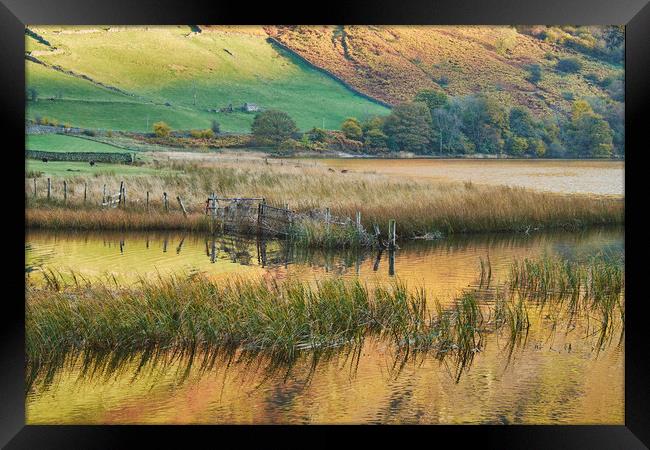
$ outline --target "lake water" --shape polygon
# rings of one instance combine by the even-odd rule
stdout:
[[[584,160],[509,160],[484,159],[480,160],[434,159],[379,159],[343,158],[321,160],[324,165],[340,170],[346,169],[355,172],[366,172],[383,174],[400,178],[409,177],[450,182],[471,182],[481,184],[519,186],[537,190],[560,193],[574,193],[624,196],[624,161]]]
[[[27,423],[510,423],[622,424],[624,420],[624,349],[617,339],[599,352],[587,332],[588,324],[579,321],[571,331],[549,331],[547,316],[531,313],[531,326],[526,342],[509,357],[498,336],[487,336],[484,348],[460,375],[447,361],[424,355],[406,363],[401,370],[396,370],[394,352],[387,343],[368,338],[356,359],[343,353],[315,362],[305,355],[289,370],[272,370],[262,356],[251,363],[240,359],[219,360],[207,370],[182,358],[139,365],[138,354],[119,363],[103,374],[88,375],[77,360],[56,371],[50,383],[35,383],[27,394]],[[370,285],[399,278],[411,287],[423,287],[431,297],[448,304],[465,289],[476,286],[480,257],[491,261],[495,281],[502,279],[513,260],[548,255],[581,262],[595,255],[624,256],[624,236],[621,227],[572,232],[464,236],[402,244],[391,263],[387,253],[302,251],[277,241],[264,242],[223,236],[214,243],[208,236],[168,233],[59,233],[30,231],[26,238],[26,276],[37,282],[43,270],[74,271],[87,277],[114,276],[126,283],[159,274],[202,272],[217,279],[235,276],[311,280],[331,276],[358,277]]]

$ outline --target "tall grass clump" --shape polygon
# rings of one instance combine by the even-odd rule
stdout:
[[[414,307],[425,300],[408,294],[405,286],[397,284],[370,291],[358,281],[328,280],[319,282],[314,286],[299,282],[267,283],[261,281],[239,280],[216,283],[202,276],[173,277],[151,281],[142,279],[136,287],[118,287],[103,283],[65,285],[62,278],[41,288],[29,287],[27,303],[27,354],[30,361],[38,361],[52,352],[86,349],[97,350],[140,350],[149,346],[163,347],[210,346],[234,346],[253,351],[264,351],[282,360],[290,360],[299,349],[314,349],[336,346],[358,339],[367,331],[402,329],[405,321],[422,319],[423,307]]]
[[[369,247],[377,244],[377,238],[363,229],[358,229],[352,222],[344,225],[334,224],[329,224],[319,221],[309,219],[305,219],[294,223],[289,232],[289,236],[291,240],[301,246],[308,247],[333,248],[352,248]]]
[[[428,313],[426,295],[422,289],[410,290],[400,282],[369,288],[357,280],[330,279],[314,283],[287,281],[281,283],[239,279],[231,281],[216,282],[199,275],[188,277],[175,276],[153,280],[142,279],[136,286],[122,287],[115,280],[91,281],[73,275],[72,279],[50,271],[43,286],[28,285],[26,308],[26,350],[29,371],[33,372],[80,352],[103,354],[114,352],[121,354],[167,350],[193,353],[198,350],[240,350],[249,354],[262,354],[278,364],[291,364],[301,352],[317,353],[344,347],[359,347],[367,335],[375,335],[392,343],[401,351],[434,351],[442,358],[452,354],[458,359],[457,366],[463,368],[482,344],[483,315],[474,296],[464,295],[451,310],[439,310],[438,316]]]

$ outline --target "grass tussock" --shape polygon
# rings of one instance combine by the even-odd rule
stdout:
[[[61,198],[62,179],[53,180],[53,200],[47,202],[42,191],[34,199],[32,180],[26,179],[27,215],[28,226],[54,228],[107,228],[144,229],[138,222],[149,222],[148,227],[173,228],[178,227],[193,228],[194,220],[185,221],[174,199],[179,194],[191,216],[203,214],[208,193],[214,192],[220,197],[236,197],[247,196],[265,198],[268,204],[282,207],[286,204],[297,213],[330,208],[333,216],[354,218],[357,211],[361,213],[362,224],[367,230],[377,224],[385,234],[389,219],[396,219],[398,239],[406,239],[431,233],[526,232],[542,228],[579,228],[591,225],[620,224],[624,222],[624,203],[622,199],[582,195],[565,195],[537,192],[525,189],[501,186],[481,186],[414,180],[397,180],[377,174],[361,173],[333,173],[316,163],[255,160],[212,162],[156,162],[171,170],[155,175],[145,175],[126,179],[128,204],[124,211],[110,210],[118,218],[88,212],[100,208],[103,186],[107,185],[109,192],[116,191],[122,178],[110,175],[100,175],[90,178],[68,177],[68,199],[64,205]],[[170,212],[163,215],[162,197],[164,191],[170,195]],[[303,237],[324,236],[317,229],[304,230]],[[145,210],[146,192],[150,193],[149,212]],[[84,183],[87,183],[87,202],[83,202]],[[349,236],[337,236],[336,240],[349,240]],[[143,215],[152,215],[155,219],[143,219]]]

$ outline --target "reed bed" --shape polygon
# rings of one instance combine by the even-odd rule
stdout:
[[[610,259],[599,256],[582,263],[563,260],[558,258],[545,257],[535,260],[526,259],[512,263],[507,283],[511,291],[515,292],[520,299],[536,302],[552,321],[554,327],[561,322],[565,323],[568,330],[574,327],[578,318],[586,316],[596,321],[598,338],[597,348],[600,348],[613,338],[615,330],[620,326],[620,339],[622,339],[625,327],[625,312],[624,295],[625,287],[623,259]]]
[[[274,367],[289,367],[302,354],[318,355],[361,348],[365,338],[373,336],[391,343],[402,366],[417,354],[432,354],[441,360],[452,357],[458,379],[485,345],[485,335],[490,332],[506,337],[509,358],[515,348],[525,342],[531,323],[529,316],[532,310],[550,320],[552,331],[564,320],[569,332],[579,318],[589,320],[599,349],[610,343],[616,330],[624,332],[623,269],[619,263],[598,259],[578,264],[543,258],[539,260],[514,261],[507,281],[496,288],[489,288],[489,281],[461,294],[451,307],[443,308],[439,302],[429,303],[423,289],[409,289],[399,281],[370,288],[357,280],[331,279],[311,283],[295,281],[273,282],[245,279],[217,282],[201,275],[160,277],[156,279],[142,279],[134,285],[124,287],[112,278],[89,280],[73,273],[69,276],[49,271],[44,273],[44,283],[26,285],[26,350],[28,370],[33,380],[40,373],[60,366],[67,357],[82,354],[89,355],[89,360],[113,367],[111,361],[131,360],[133,354],[158,355],[170,352],[183,355],[206,354],[212,356],[241,352],[251,359],[262,357],[271,361]],[[491,272],[488,262],[484,262],[482,272]]]
[[[292,210],[303,212],[329,207],[333,215],[354,218],[357,211],[361,212],[362,223],[369,230],[376,223],[384,231],[389,219],[396,219],[398,238],[406,239],[431,233],[443,234],[500,231],[530,231],[541,228],[575,228],[599,224],[621,224],[624,220],[624,204],[623,199],[585,195],[562,195],[501,186],[481,186],[468,183],[441,183],[428,180],[396,180],[380,174],[331,172],[316,163],[271,160],[267,163],[261,160],[185,162],[157,162],[156,166],[167,168],[158,175],[134,176],[126,179],[128,204],[125,212],[110,211],[119,218],[112,220],[106,216],[90,214],[89,210],[99,209],[104,184],[111,192],[116,191],[122,178],[114,175],[103,175],[87,178],[67,176],[68,196],[66,204],[61,203],[62,179],[53,179],[55,201],[45,201],[44,181],[40,179],[35,198],[33,194],[33,180],[26,179],[27,215],[28,227],[80,227],[146,229],[183,226],[183,219],[174,199],[179,194],[192,214],[202,214],[208,194],[214,192],[221,197],[264,197],[269,205],[283,206],[287,203]],[[162,211],[162,192],[171,195],[170,205],[173,211],[167,214],[154,214]],[[142,218],[147,191],[150,195],[149,212],[157,218],[150,221]],[[88,193],[85,208],[83,201],[84,184]],[[186,222],[190,228],[196,223],[191,220]]]
[[[26,316],[26,349],[28,365],[33,369],[67,354],[85,351],[104,353],[113,351],[123,353],[168,349],[192,352],[196,349],[240,349],[247,352],[261,353],[277,362],[290,363],[302,352],[318,352],[334,348],[360,344],[367,335],[374,335],[392,342],[399,348],[412,347],[417,350],[435,350],[443,354],[459,350],[463,354],[471,354],[480,340],[473,338],[483,325],[474,297],[461,297],[456,308],[433,317],[427,311],[425,293],[420,290],[411,291],[398,282],[370,289],[358,281],[331,279],[312,284],[292,281],[280,283],[246,280],[215,282],[201,276],[160,278],[156,280],[142,280],[134,287],[119,286],[113,281],[91,282],[73,274],[71,279],[49,272],[44,286],[28,286]]]

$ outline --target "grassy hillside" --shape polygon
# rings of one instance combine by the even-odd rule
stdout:
[[[124,153],[126,150],[110,145],[80,137],[54,134],[48,134],[44,135],[26,135],[26,148],[29,150],[34,150],[56,152],[91,152],[114,153]]]
[[[38,100],[28,102],[28,117],[44,116],[79,126],[124,130],[145,131],[154,122],[163,120],[175,128],[207,128],[213,118],[218,121],[224,131],[249,131],[254,114],[240,112],[228,113],[215,113],[208,110],[227,107],[231,103],[236,107],[246,102],[255,103],[265,109],[276,108],[288,112],[303,130],[316,126],[335,129],[348,116],[361,117],[388,113],[387,108],[356,95],[340,83],[289,54],[272,46],[261,28],[247,27],[239,29],[221,28],[193,34],[188,26],[172,27],[35,27],[29,28],[50,43],[49,47],[28,35],[26,49],[44,65],[27,61],[27,84],[38,91]],[[70,73],[59,72],[56,67],[60,68]]]
[[[528,107],[539,115],[548,114],[554,111],[567,112],[570,107],[570,99],[593,96],[606,97],[610,94],[596,81],[611,77],[622,77],[623,68],[560,44],[560,39],[550,40],[519,31],[512,27],[476,26],[299,26],[295,27],[264,27],[269,34],[307,60],[339,77],[363,93],[392,104],[410,100],[421,89],[440,89],[453,96],[483,92],[492,94],[505,104],[520,104]],[[578,73],[568,74],[556,70],[557,61],[563,58],[577,58],[582,67]],[[528,64],[540,64],[542,71],[542,80],[536,84],[528,82]]]

